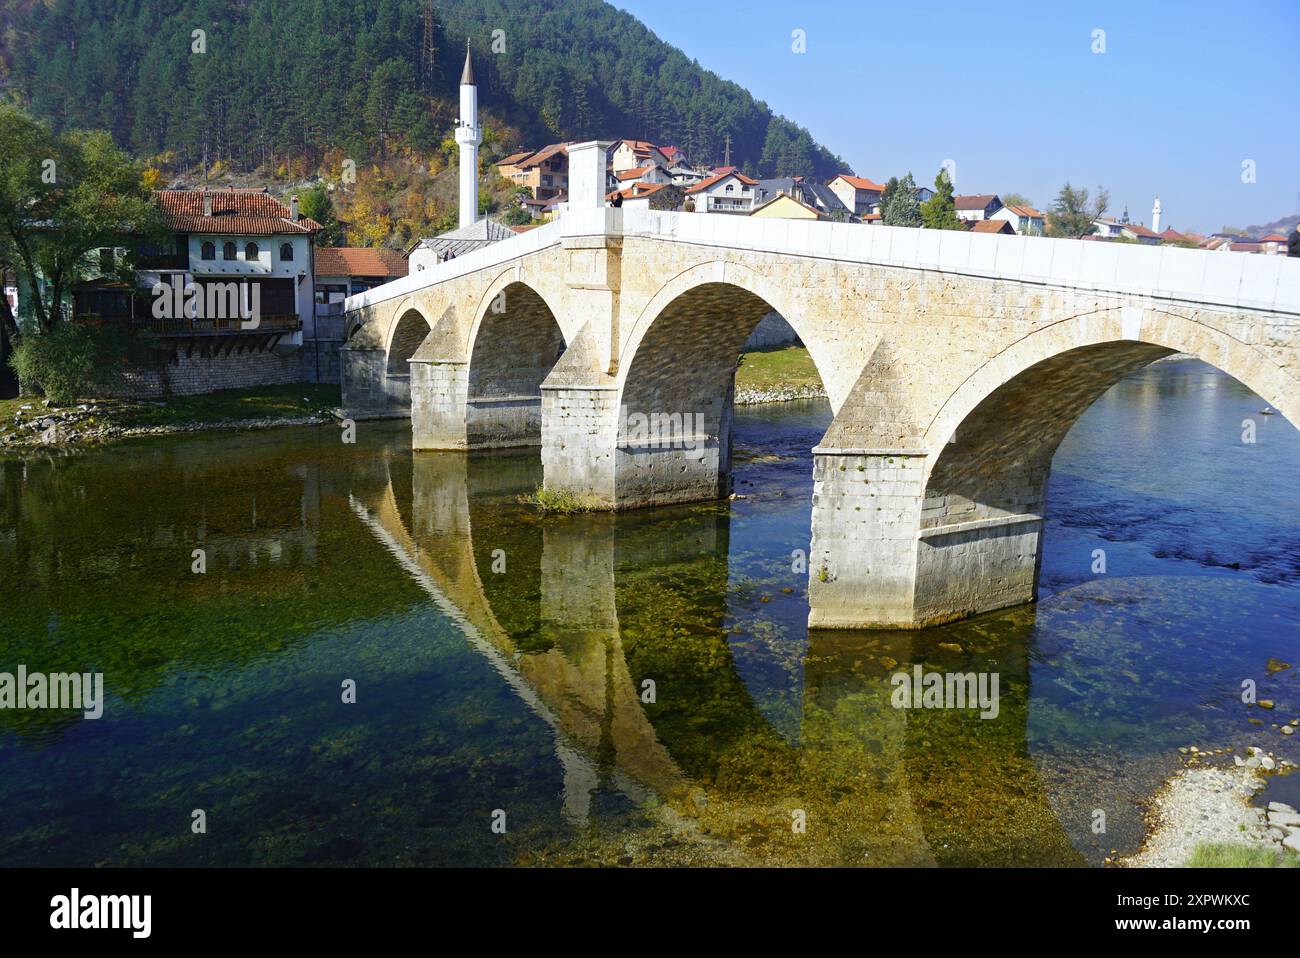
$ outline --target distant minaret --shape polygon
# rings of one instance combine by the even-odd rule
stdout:
[[[470,226],[477,220],[478,194],[477,174],[478,168],[478,147],[483,139],[477,125],[477,93],[470,53],[468,37],[465,62],[460,82],[460,116],[455,132],[455,138],[459,145],[459,224],[461,228]]]
[[[1161,205],[1158,196],[1155,199],[1152,214],[1152,232],[1160,233]]]

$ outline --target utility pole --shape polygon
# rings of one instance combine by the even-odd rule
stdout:
[[[436,25],[433,6],[433,0],[426,0],[423,18],[423,28],[421,48],[421,71],[425,92],[432,92],[434,74],[436,62],[436,44],[435,35]]]
[[[731,138],[729,133],[725,136],[724,155],[724,166],[731,166],[730,153],[730,146]]]

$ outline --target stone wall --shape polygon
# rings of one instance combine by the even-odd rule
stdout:
[[[217,355],[202,355],[196,350],[191,356],[178,349],[169,360],[165,360],[155,369],[130,368],[124,372],[125,386],[118,391],[119,395],[140,399],[158,399],[170,396],[195,395],[231,389],[286,384],[303,381],[301,362],[297,352],[281,355],[273,351],[251,351]]]

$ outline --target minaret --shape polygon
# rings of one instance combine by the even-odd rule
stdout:
[[[1152,214],[1152,232],[1160,233],[1161,205],[1158,196],[1155,199]]]
[[[470,226],[477,220],[478,194],[478,147],[482,140],[477,124],[477,93],[470,53],[469,41],[467,37],[465,62],[460,82],[460,116],[455,132],[455,138],[459,145],[459,224],[461,228]]]

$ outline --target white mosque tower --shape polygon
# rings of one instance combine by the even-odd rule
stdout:
[[[1156,233],[1160,233],[1161,205],[1158,195],[1155,199],[1152,214],[1152,223],[1151,230]]]
[[[455,132],[455,138],[459,146],[459,225],[462,229],[473,225],[477,221],[478,201],[478,147],[483,140],[477,124],[477,92],[470,53],[469,38],[466,44],[466,56],[460,83],[460,115]]]

